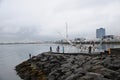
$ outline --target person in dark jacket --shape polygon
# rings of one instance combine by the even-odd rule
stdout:
[[[91,53],[91,51],[92,47],[90,45],[88,48],[89,50],[90,55]]]
[[[52,52],[52,47],[50,45],[50,52]]]
[[[59,53],[60,48],[61,47],[57,46],[57,52]]]

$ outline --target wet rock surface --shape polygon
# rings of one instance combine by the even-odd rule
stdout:
[[[120,55],[98,55],[94,56],[90,55],[86,55],[78,54],[80,55],[58,54],[54,53],[46,52],[33,57],[30,59],[16,66],[16,69],[17,73],[22,79],[27,80],[120,80]]]

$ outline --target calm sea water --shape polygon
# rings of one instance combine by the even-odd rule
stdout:
[[[59,45],[55,44],[17,44],[15,45],[0,45],[0,80],[22,80],[18,77],[20,76],[17,76],[16,71],[14,70],[16,65],[17,65],[23,61],[27,60],[29,58],[29,54],[30,52],[33,56],[36,55],[40,54],[40,53],[49,51],[49,47],[52,46],[54,52],[55,50],[56,52],[56,47]],[[64,46],[65,50],[65,52],[74,51],[72,52],[76,51],[76,49],[68,45],[60,45],[60,47]],[[103,45],[102,47],[103,49],[112,48],[117,48],[115,47],[119,48],[118,47],[120,48],[120,45]]]

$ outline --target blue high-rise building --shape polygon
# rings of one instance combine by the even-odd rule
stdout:
[[[104,35],[105,37],[105,29],[104,28],[100,28],[96,30],[96,38],[103,38]]]

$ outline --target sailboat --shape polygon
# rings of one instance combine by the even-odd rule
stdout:
[[[60,34],[62,33],[58,33],[67,41],[65,42],[67,42],[71,45],[69,46],[76,48],[78,54],[79,53],[88,53],[89,49],[88,51],[90,45],[92,48],[92,53],[100,53],[102,51],[101,48],[103,40],[101,39],[99,44],[97,44],[96,46],[95,41],[92,41],[89,45],[85,45],[81,43],[83,42],[79,42],[79,44],[77,44],[73,43],[70,39],[69,41],[68,34],[68,24],[66,22],[66,37],[65,37],[62,35]],[[71,49],[70,48],[70,50],[71,50]]]

